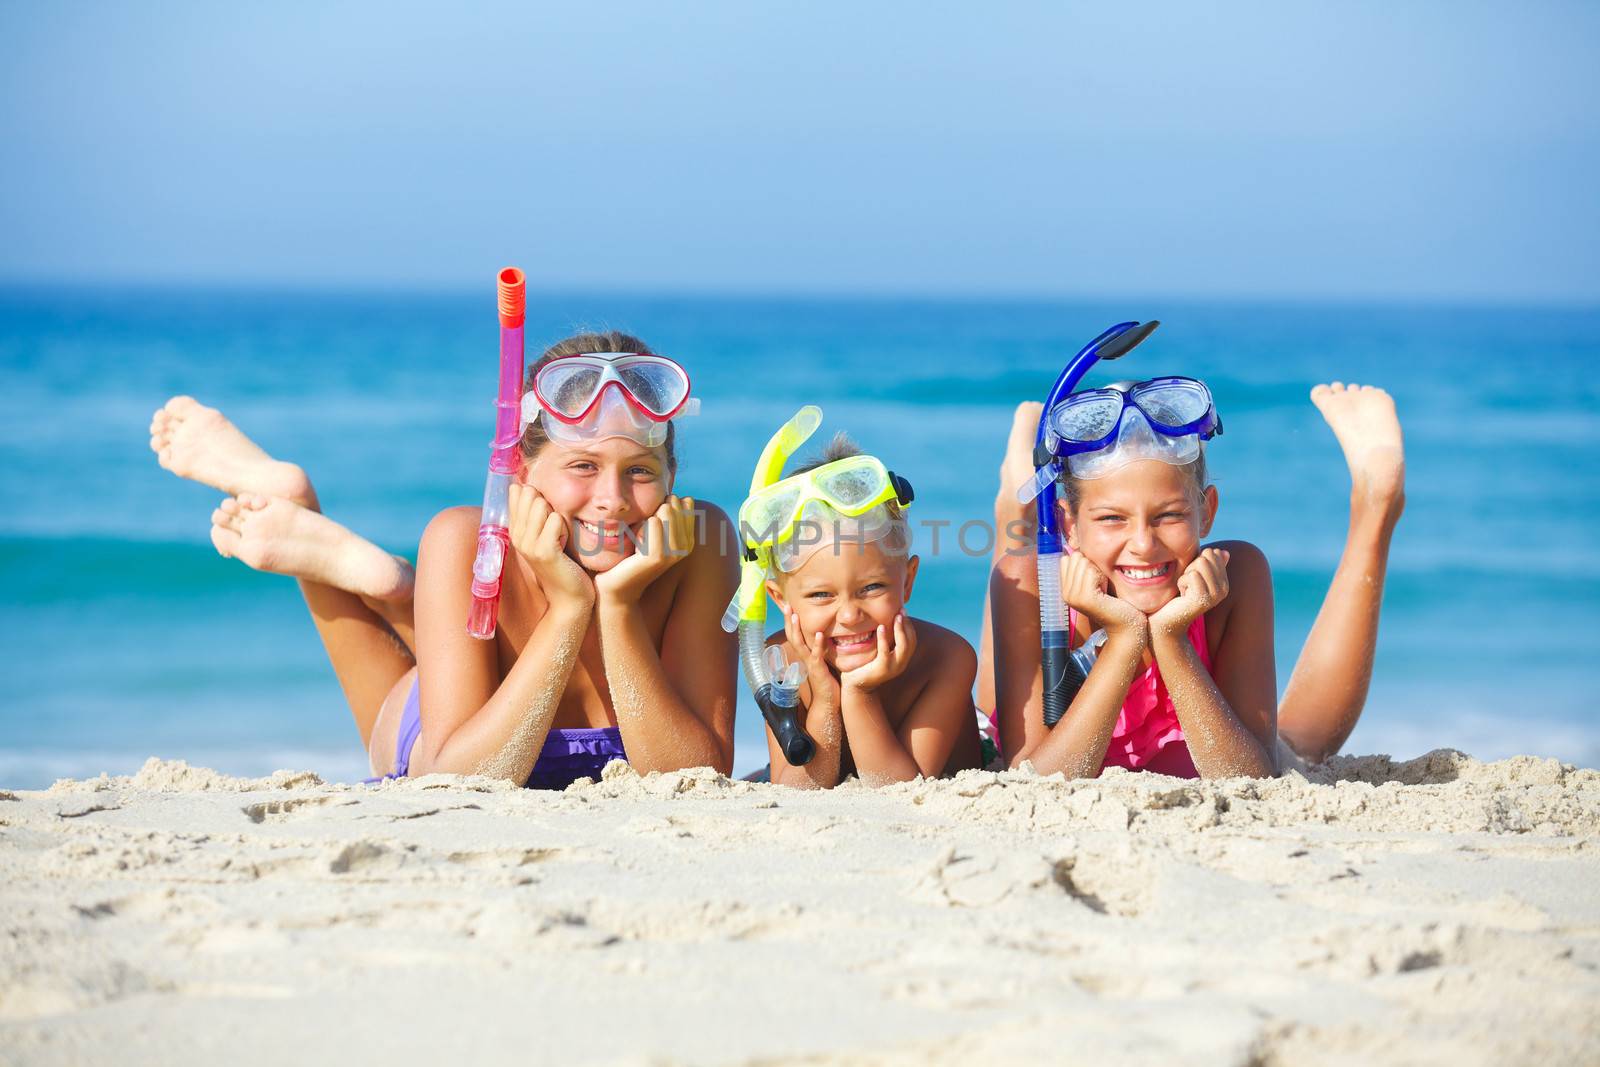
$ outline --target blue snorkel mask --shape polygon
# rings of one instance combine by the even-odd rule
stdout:
[[[1037,558],[1041,621],[1041,663],[1045,722],[1054,725],[1064,714],[1085,679],[1082,669],[1071,660],[1067,613],[1060,586],[1060,562],[1063,545],[1057,514],[1057,484],[1063,458],[1069,454],[1062,434],[1051,425],[1053,415],[1097,361],[1121,358],[1144,340],[1160,324],[1156,319],[1145,323],[1131,321],[1113,325],[1083,347],[1063,369],[1044,403],[1036,438],[1034,462],[1038,470],[1035,478],[1017,492],[1023,502],[1037,498]],[[1124,412],[1094,449],[1114,448],[1116,437],[1126,419]],[[1076,442],[1071,448],[1088,442]]]
[[[1133,461],[1147,458],[1177,466],[1194,462],[1201,454],[1201,442],[1223,432],[1210,389],[1200,380],[1179,376],[1166,376],[1070,394],[1044,416],[1050,431],[1045,448],[1058,460],[1063,459],[1075,479],[1100,479]],[[1047,470],[1059,476],[1060,462],[1047,465]]]

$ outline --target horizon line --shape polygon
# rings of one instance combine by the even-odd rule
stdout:
[[[648,299],[708,299],[756,302],[956,303],[977,304],[1036,303],[1087,304],[1095,303],[1246,304],[1277,306],[1334,307],[1340,306],[1518,308],[1579,311],[1600,310],[1600,295],[1449,293],[1310,292],[1109,290],[976,287],[928,287],[924,288],[730,285],[694,284],[545,284],[529,277],[530,297],[602,297]],[[115,291],[150,291],[367,297],[410,296],[459,297],[491,289],[493,274],[487,271],[481,284],[410,279],[376,282],[347,279],[128,277],[0,276],[0,292],[83,290],[86,286]]]

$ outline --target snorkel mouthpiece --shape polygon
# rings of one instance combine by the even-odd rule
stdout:
[[[766,649],[765,658],[771,680],[755,693],[757,703],[785,758],[793,766],[804,766],[815,756],[815,745],[799,725],[797,707],[799,686],[805,672],[801,663],[786,663],[782,647],[774,645]]]

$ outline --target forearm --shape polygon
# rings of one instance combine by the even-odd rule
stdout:
[[[688,707],[669,680],[637,601],[608,599],[602,596],[598,605],[602,656],[611,698],[629,763],[641,774],[707,765],[725,773],[731,773],[732,757],[705,722]]]
[[[1142,636],[1115,634],[1107,640],[1083,685],[1065,714],[1038,745],[1019,754],[1014,762],[1029,759],[1040,774],[1062,773],[1069,778],[1093,778],[1099,775],[1124,702],[1133,681],[1141,671],[1145,645]]]
[[[801,721],[802,727],[815,745],[814,757],[800,768],[791,765],[779,755],[772,763],[771,779],[775,783],[800,788],[823,789],[835,787],[839,782],[844,732],[841,709],[832,700],[805,708]]]
[[[1154,635],[1151,644],[1158,667],[1172,701],[1195,767],[1204,778],[1243,776],[1269,777],[1275,774],[1271,752],[1239,719],[1200,660],[1196,649],[1183,632]]]
[[[924,773],[891,727],[876,692],[844,686],[841,694],[843,730],[849,742],[857,773],[864,782],[874,785],[911,780]]]
[[[437,772],[484,775],[520,783],[527,780],[542,748],[566,688],[592,613],[589,605],[552,606],[540,620],[514,665],[487,703],[431,751],[413,759],[412,774]]]

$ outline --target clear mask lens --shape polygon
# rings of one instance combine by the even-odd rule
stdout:
[[[1183,382],[1155,383],[1134,389],[1132,397],[1157,422],[1170,426],[1184,426],[1201,420],[1211,407],[1211,400],[1205,391],[1193,383]]]
[[[749,528],[741,534],[755,538],[760,542],[770,541],[778,536],[783,526],[789,522],[801,495],[802,487],[794,484],[780,492],[757,499],[744,509],[742,520]]]
[[[884,491],[886,481],[881,467],[875,463],[868,462],[857,464],[839,464],[825,472],[819,472],[816,482],[817,487],[832,498],[841,506],[847,508],[862,505]]]
[[[637,402],[647,411],[659,417],[666,417],[683,401],[687,387],[686,379],[675,367],[655,359],[620,360],[616,368],[618,376]]]
[[[1058,437],[1071,442],[1093,441],[1103,437],[1111,431],[1123,409],[1123,399],[1119,396],[1085,394],[1077,398],[1070,398],[1058,406],[1052,418],[1052,427]]]
[[[578,417],[591,404],[602,379],[602,370],[598,367],[575,361],[558,361],[549,365],[540,372],[539,385],[546,401],[554,411],[569,418]]]

